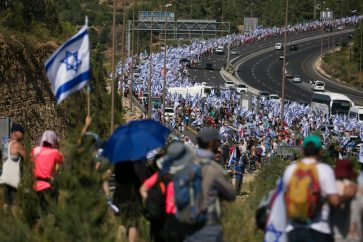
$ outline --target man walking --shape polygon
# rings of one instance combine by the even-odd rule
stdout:
[[[206,242],[222,242],[223,240],[222,229],[220,225],[220,199],[225,199],[231,201],[235,199],[236,195],[234,187],[225,176],[224,172],[218,163],[213,160],[217,152],[220,145],[220,141],[218,131],[212,128],[208,127],[201,130],[197,138],[197,141],[200,149],[198,153],[197,161],[202,167],[202,194],[203,200],[201,209],[207,212],[207,220],[204,224],[193,229],[193,232],[186,236],[185,242],[197,242],[201,241]]]
[[[333,236],[328,222],[330,211],[329,205],[336,206],[346,199],[353,197],[356,191],[356,187],[347,187],[342,196],[338,195],[335,176],[332,168],[328,165],[320,162],[322,147],[322,142],[318,136],[310,136],[304,139],[303,147],[304,159],[289,166],[284,173],[283,177],[283,181],[285,189],[285,203],[288,221],[287,234],[289,242],[334,242]]]

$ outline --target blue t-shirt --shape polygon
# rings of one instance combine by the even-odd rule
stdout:
[[[241,178],[243,176],[244,170],[243,165],[241,164],[237,165],[235,165],[235,169],[236,175],[235,173],[236,178]]]

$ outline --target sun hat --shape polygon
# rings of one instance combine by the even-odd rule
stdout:
[[[306,147],[308,143],[313,143],[314,145],[317,149],[321,149],[322,145],[322,142],[319,136],[315,135],[311,135],[311,136],[306,137],[303,142],[303,147]]]
[[[342,159],[344,160],[338,160],[336,164],[336,166],[334,170],[336,178],[339,179],[355,179],[357,178],[357,174],[354,170],[353,163],[352,161],[347,159]]]
[[[167,170],[171,174],[176,174],[179,170],[183,169],[186,164],[193,161],[195,157],[195,156],[192,150],[188,146],[183,143],[179,141],[178,141],[171,143],[168,147],[166,153],[166,155],[156,161],[157,165],[160,170]]]

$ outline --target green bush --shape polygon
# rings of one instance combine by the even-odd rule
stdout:
[[[263,241],[263,234],[255,225],[255,212],[262,197],[275,187],[278,178],[282,175],[284,170],[289,163],[288,161],[273,158],[270,162],[263,166],[263,167],[257,174],[254,181],[250,185],[250,194],[244,203],[225,203],[223,207],[223,214],[222,216],[224,237],[226,242],[233,242],[237,241],[242,242],[258,242]]]

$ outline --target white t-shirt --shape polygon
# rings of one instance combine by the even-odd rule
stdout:
[[[330,195],[338,194],[334,172],[331,166],[321,163],[317,164],[318,177],[320,185],[321,193],[322,197],[325,198]],[[327,234],[331,234],[331,230],[328,222],[330,210],[329,206],[326,202],[322,207],[321,215],[319,221],[312,223],[309,227],[314,230],[323,233]],[[283,177],[284,186],[287,187],[296,167],[296,164],[291,164],[285,171]],[[308,164],[314,163],[316,161],[313,159],[306,159],[301,160],[305,163]],[[287,228],[287,232],[293,231],[293,227],[290,223]]]

